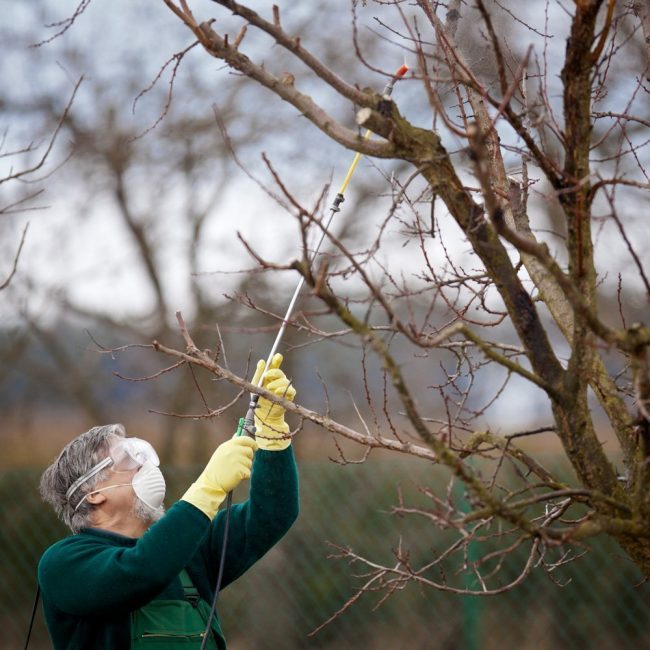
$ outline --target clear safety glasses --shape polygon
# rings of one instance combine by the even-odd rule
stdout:
[[[76,480],[65,493],[68,501],[80,486],[106,468],[110,467],[115,471],[126,471],[140,468],[147,460],[157,466],[159,465],[159,457],[149,442],[138,438],[124,438],[110,448],[109,455]]]

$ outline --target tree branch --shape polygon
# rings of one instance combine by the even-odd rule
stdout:
[[[17,270],[18,261],[20,257],[25,241],[29,225],[29,221],[24,227],[19,245],[13,261],[13,266],[7,278],[0,285],[0,291],[4,290],[11,282]]]

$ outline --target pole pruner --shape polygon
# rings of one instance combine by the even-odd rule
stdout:
[[[357,151],[349,167],[342,183],[332,203],[329,216],[315,247],[312,260],[317,256],[335,214],[341,211],[340,205],[345,201],[344,195],[360,160],[362,154]],[[221,557],[212,605],[201,647],[203,650],[210,635],[210,631],[215,612],[223,574],[228,536],[230,513],[232,502],[232,491],[227,497]],[[304,277],[301,277],[294,291],[279,329],[266,361],[265,370],[268,369],[283,337],[304,283]],[[244,434],[255,438],[255,412],[259,399],[259,395],[251,393],[247,412],[245,416],[239,419],[236,433],[237,437]],[[390,79],[383,91],[383,96],[391,96],[395,83],[407,73],[409,67],[404,63]],[[372,133],[368,128],[361,139],[366,140],[370,138]],[[257,387],[262,387],[265,372],[258,378]]]
[[[314,249],[312,260],[316,258],[335,214],[341,211],[340,205],[345,201],[344,194],[347,189],[353,175],[362,156],[361,152],[356,152],[342,183],[332,203],[329,216]],[[301,277],[294,291],[279,329],[266,361],[265,369],[268,369],[283,337],[288,323],[292,314],[305,279]],[[248,410],[245,416],[239,419],[236,435],[245,434],[255,438],[254,414],[260,396],[251,392]],[[392,95],[395,83],[407,73],[408,67],[405,62],[395,73],[386,85],[382,93],[385,97]],[[362,137],[364,141],[369,139],[373,133],[368,128]],[[264,378],[264,373],[262,373],[256,386],[261,388]]]

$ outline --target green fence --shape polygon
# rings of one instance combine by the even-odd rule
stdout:
[[[597,540],[588,556],[560,568],[554,582],[542,570],[534,572],[521,586],[502,595],[488,598],[460,596],[408,586],[379,606],[380,594],[367,594],[315,636],[309,634],[341,607],[360,582],[353,575],[356,568],[342,561],[326,558],[332,552],[326,541],[348,546],[386,560],[401,536],[415,554],[430,554],[439,534],[435,529],[391,516],[388,511],[397,498],[397,484],[406,492],[431,479],[432,467],[423,463],[375,461],[371,458],[366,464],[342,467],[329,463],[301,463],[302,512],[297,524],[275,549],[220,597],[220,614],[230,650],[383,648],[490,650],[494,648],[537,649],[650,647],[650,604],[648,589],[634,565],[610,540]],[[38,471],[13,471],[0,472],[0,507],[3,514],[0,543],[0,647],[9,650],[23,647],[35,586],[35,571],[39,556],[48,545],[67,533],[37,496]],[[167,468],[171,497],[178,496],[197,472]],[[50,647],[40,611],[30,648]]]

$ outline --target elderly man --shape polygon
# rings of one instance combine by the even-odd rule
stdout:
[[[127,438],[122,424],[96,427],[71,441],[41,478],[41,493],[75,534],[50,546],[39,562],[39,577],[46,622],[55,649],[198,648],[202,645],[222,553],[226,553],[222,587],[237,579],[260,558],[285,534],[298,515],[297,471],[282,407],[260,398],[256,414],[257,439],[237,436],[219,445],[202,473],[180,500],[165,513],[163,503],[165,484],[154,449],[145,440]],[[276,354],[261,384],[276,395],[293,400],[295,391],[279,367],[283,357]],[[249,500],[232,507],[227,548],[223,547],[225,516],[217,511],[229,492],[251,476]],[[204,648],[226,648],[216,616]],[[253,382],[263,374],[265,363],[260,361]]]

